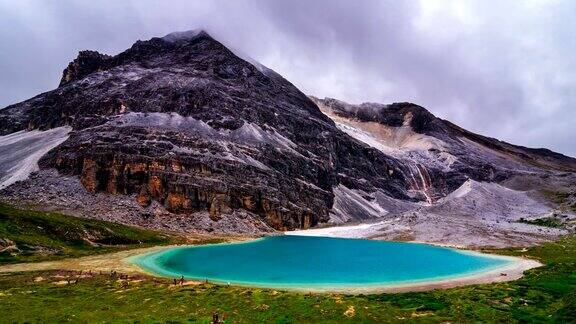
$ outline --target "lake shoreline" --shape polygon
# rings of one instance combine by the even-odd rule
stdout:
[[[290,290],[305,292],[335,293],[362,294],[393,293],[428,291],[438,289],[446,289],[464,286],[482,284],[487,284],[511,281],[519,279],[523,276],[524,271],[543,266],[544,265],[535,260],[523,258],[517,258],[517,260],[511,264],[471,275],[447,279],[410,283],[404,283],[395,285],[356,287],[347,287],[305,288],[295,288]]]
[[[469,285],[495,283],[516,280],[523,276],[524,271],[542,266],[540,262],[530,259],[505,255],[489,254],[476,251],[450,248],[464,254],[478,255],[484,257],[509,260],[510,263],[471,273],[458,275],[446,278],[428,279],[386,284],[368,284],[364,285],[328,284],[324,285],[318,284],[288,284],[290,285],[253,282],[245,282],[237,281],[229,282],[212,278],[187,280],[191,282],[202,282],[206,280],[212,283],[225,285],[230,284],[243,287],[281,290],[302,292],[323,293],[366,294],[424,291],[457,287]],[[143,272],[153,276],[169,278],[180,277],[174,273],[170,273],[165,270],[159,270],[154,266],[146,265],[146,262],[139,263],[140,260],[144,260],[148,255],[160,253],[163,249],[132,256],[124,260],[138,267]],[[238,244],[239,242],[211,244],[209,245],[232,244]],[[186,248],[185,244],[175,248]],[[417,242],[401,242],[407,243],[422,244]]]
[[[470,250],[457,250],[463,253],[481,254],[485,256],[510,259],[512,263],[476,273],[450,278],[417,282],[412,282],[382,285],[348,286],[343,285],[323,286],[294,286],[270,285],[254,283],[234,283],[233,285],[242,287],[293,291],[305,293],[329,293],[362,294],[393,293],[427,291],[437,289],[445,289],[470,285],[496,283],[517,280],[523,276],[524,271],[542,266],[541,262],[531,259],[504,255],[488,254]],[[203,245],[168,245],[128,250],[107,254],[97,255],[78,258],[32,263],[19,263],[0,266],[0,273],[20,272],[25,271],[68,270],[102,272],[117,271],[130,274],[144,274],[156,277],[168,278],[169,276],[159,274],[143,268],[135,263],[134,259],[169,249]],[[241,239],[232,239],[228,242],[211,244],[206,245],[235,244],[254,241],[262,238],[251,238],[247,240]],[[187,284],[201,284],[203,280],[187,280]],[[226,285],[228,283],[210,279],[210,283]],[[420,243],[418,242],[405,242],[409,243]]]

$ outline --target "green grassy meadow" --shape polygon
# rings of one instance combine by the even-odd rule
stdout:
[[[4,251],[0,252],[0,264],[54,260],[66,258],[113,252],[129,248],[169,244],[179,241],[178,237],[161,233],[109,222],[79,218],[58,213],[24,210],[14,208],[6,204],[0,203],[0,239],[4,246]],[[5,248],[9,246],[15,246],[17,250]]]
[[[78,283],[67,284],[67,276],[76,277],[75,273],[56,271],[30,272],[0,275],[0,323],[23,322],[169,322],[173,323],[188,322],[210,323],[214,311],[227,323],[316,323],[320,322],[337,323],[440,322],[463,323],[487,322],[496,323],[568,323],[576,321],[576,237],[572,236],[525,250],[515,249],[491,250],[487,252],[535,258],[546,266],[527,271],[523,278],[512,282],[479,285],[425,292],[368,295],[310,294],[251,288],[219,286],[209,284],[174,286],[170,280],[141,276],[119,279],[108,274],[97,274],[79,279]],[[66,227],[71,226],[77,230],[95,227],[96,232],[108,227],[114,234],[110,240],[119,240],[125,249],[133,245],[166,243],[170,239],[159,234],[108,223],[69,219],[65,216],[33,212],[16,211],[3,206],[0,222],[0,237],[7,236],[18,244],[43,244],[54,247],[63,246],[62,255],[76,256],[104,252],[97,247],[86,246],[74,235],[62,237]],[[42,230],[26,232],[33,224],[40,226]],[[34,256],[7,262],[36,260]]]

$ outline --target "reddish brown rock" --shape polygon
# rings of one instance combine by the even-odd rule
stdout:
[[[147,191],[148,190],[142,190],[142,191],[137,197],[137,201],[139,205],[143,207],[147,207],[151,204],[152,200],[150,196]]]
[[[92,192],[96,192],[98,188],[98,181],[96,175],[97,168],[95,162],[89,159],[85,159],[83,162],[82,172],[80,176],[81,182],[88,191]],[[59,163],[64,163],[63,159],[59,159]]]

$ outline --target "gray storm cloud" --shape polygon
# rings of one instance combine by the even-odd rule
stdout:
[[[309,95],[334,97],[354,103],[366,101],[378,102],[409,101],[420,104],[438,115],[473,131],[525,146],[549,148],[576,157],[576,1],[455,1],[433,0],[412,1],[244,0],[214,1],[8,1],[0,0],[0,71],[0,108],[56,87],[63,69],[79,50],[92,49],[113,55],[130,46],[136,40],[160,36],[173,31],[203,28],[227,45],[239,50],[280,73]]]

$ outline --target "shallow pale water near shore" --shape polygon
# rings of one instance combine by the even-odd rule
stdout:
[[[133,257],[130,260],[148,272],[161,276],[197,280],[208,280],[213,282],[262,287],[307,290],[336,291],[373,290],[396,287],[445,283],[455,279],[469,278],[508,269],[514,266],[518,259],[509,257],[483,254],[423,244],[376,241],[372,240],[293,236],[277,236],[239,243],[230,243],[199,246],[177,247]]]

